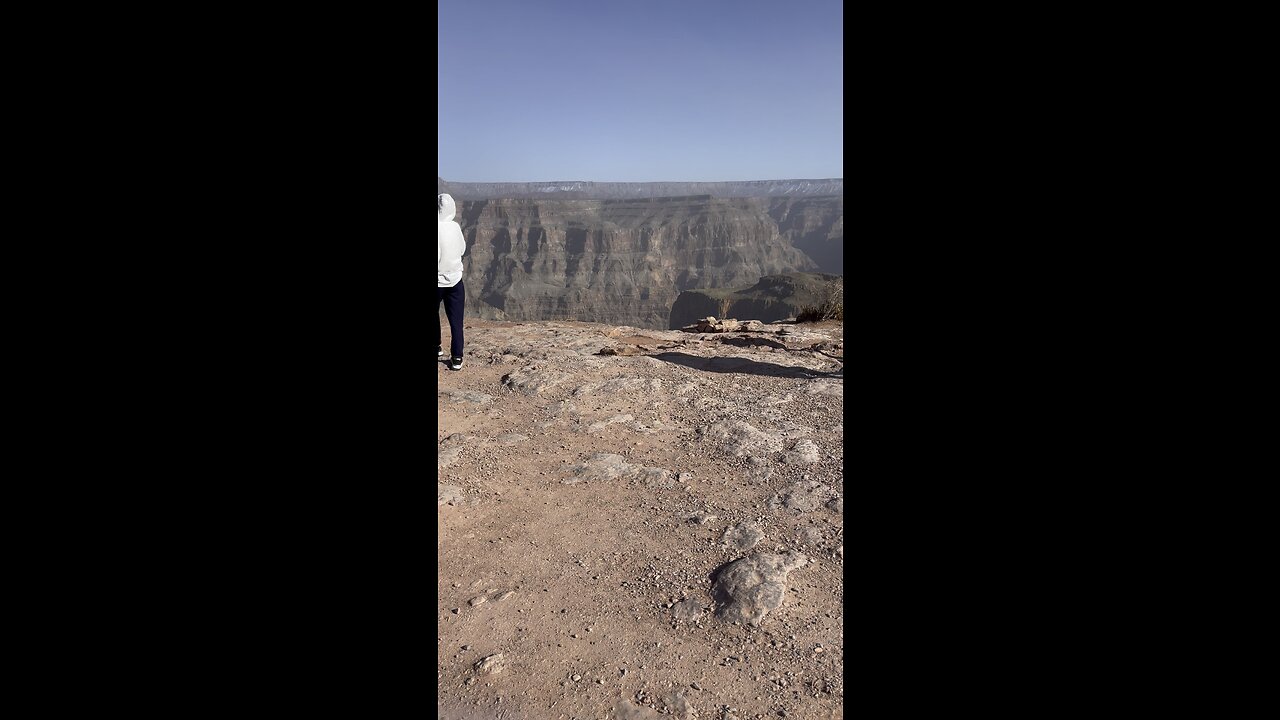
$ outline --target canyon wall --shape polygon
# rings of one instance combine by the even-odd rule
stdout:
[[[717,197],[707,194],[617,199],[568,197],[550,192],[534,197],[475,198],[477,184],[438,181],[438,192],[449,192],[455,199],[468,249],[464,258],[467,316],[517,321],[574,320],[659,329],[669,328],[675,299],[685,290],[748,287],[766,276],[798,272],[843,273],[843,196],[804,194],[802,183],[818,181],[766,181],[758,183],[648,183],[682,191],[694,185],[723,185],[722,192],[759,192],[758,197]],[[628,183],[585,183],[598,196]],[[491,186],[523,185],[532,194],[543,184],[507,184]],[[794,195],[767,195],[801,187]],[[502,192],[518,194],[508,186]]]

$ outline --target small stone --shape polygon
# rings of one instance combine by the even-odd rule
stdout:
[[[508,599],[515,594],[515,590],[509,590],[498,595],[493,599],[496,601],[503,601]]]
[[[469,605],[473,607],[477,606],[484,603],[488,599],[484,596],[478,596],[469,600]]]
[[[494,655],[488,656],[478,661],[473,665],[478,674],[492,674],[502,672],[505,668],[505,663],[503,654],[499,653]]]
[[[451,613],[456,614],[457,614],[460,612],[460,608],[453,608],[452,610],[451,608]]]
[[[463,645],[462,648],[462,650],[470,650],[472,646],[470,645]]]
[[[573,676],[572,674],[572,680],[576,682],[581,680],[582,675],[578,674],[574,674]]]

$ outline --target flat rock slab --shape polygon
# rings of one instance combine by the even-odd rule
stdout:
[[[590,396],[595,397],[606,396],[611,398],[622,397],[650,397],[661,394],[663,383],[660,379],[615,378],[606,381],[587,383],[576,388],[573,392],[574,397]]]
[[[438,397],[445,398],[454,403],[470,403],[478,405],[487,405],[492,403],[493,397],[486,394],[472,391],[458,390],[443,390],[438,392]]]
[[[835,493],[831,487],[815,481],[804,481],[794,484],[780,491],[770,500],[769,505],[771,509],[783,509],[796,513],[812,512],[832,498]]]
[[[750,550],[763,539],[763,533],[753,525],[744,523],[733,525],[725,530],[721,538],[722,545],[742,551]]]
[[[843,382],[839,383],[830,381],[816,381],[805,386],[804,392],[816,395],[826,395],[836,397],[843,398]]]
[[[497,442],[505,446],[511,446],[519,443],[528,440],[528,437],[520,434],[512,433],[500,435],[495,438]]]
[[[761,553],[731,562],[717,569],[713,589],[713,596],[718,606],[717,615],[725,621],[759,625],[769,613],[781,606],[789,573],[807,564],[807,557],[799,553]]]
[[[619,414],[603,420],[593,423],[589,426],[589,430],[593,432],[598,432],[613,424],[632,422],[635,418],[630,414]]]
[[[737,457],[765,455],[783,450],[784,438],[777,434],[764,432],[744,421],[736,420],[723,423],[716,423],[698,428],[698,434],[706,441],[717,443],[728,453]]]
[[[456,462],[462,449],[461,447],[452,447],[438,451],[438,468],[446,468]]]
[[[700,604],[690,599],[686,599],[674,604],[672,612],[674,617],[679,620],[686,621],[694,621],[702,615],[702,608]]]
[[[463,433],[451,433],[443,438],[438,444],[443,447],[454,447],[463,446],[477,439],[476,436]]]
[[[442,485],[438,484],[438,506],[442,506],[447,504],[454,505],[460,504],[465,499],[465,494],[461,487],[450,485]]]
[[[571,477],[562,481],[563,484],[574,484],[584,481],[608,481],[620,479],[635,480],[642,480],[651,486],[667,488],[674,486],[675,480],[671,472],[664,469],[627,463],[622,456],[614,454],[597,453],[590,456],[587,462],[568,467]]]
[[[818,462],[820,458],[819,449],[811,440],[799,440],[794,443],[791,449],[786,452],[783,457],[783,461],[788,464],[796,465],[803,464],[813,464]]]
[[[546,368],[535,366],[525,366],[503,377],[502,383],[513,390],[529,395],[539,395],[570,380],[570,375]]]

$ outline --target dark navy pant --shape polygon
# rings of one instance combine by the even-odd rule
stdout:
[[[454,287],[438,287],[438,301],[436,318],[438,345],[442,344],[441,339],[441,330],[439,320],[439,303],[443,301],[445,313],[451,329],[451,337],[450,356],[458,358],[463,356],[463,317],[465,294],[464,281],[460,280]]]

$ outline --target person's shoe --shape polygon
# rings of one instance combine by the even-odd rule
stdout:
[[[444,356],[441,345],[438,345],[438,349],[437,356],[438,358],[442,358]]]
[[[460,370],[462,366],[463,358],[461,357],[452,357],[449,365],[450,369],[455,371]]]

